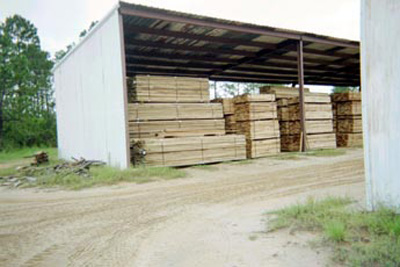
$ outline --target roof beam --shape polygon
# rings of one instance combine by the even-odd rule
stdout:
[[[132,34],[146,34],[150,35],[171,37],[210,42],[215,43],[249,46],[263,48],[276,49],[277,45],[263,42],[248,40],[242,40],[233,38],[229,38],[203,35],[184,32],[172,31],[164,29],[157,29],[137,26],[133,26],[128,24],[124,27],[125,33],[125,37],[128,38]],[[334,51],[327,53],[324,51],[313,49],[304,48],[304,54],[313,54],[326,56],[341,57],[347,57],[352,56],[352,54],[344,53],[335,53]],[[295,46],[284,49],[287,51],[296,51],[297,48]],[[343,49],[343,47],[337,47],[334,49]]]
[[[119,12],[123,15],[134,16],[160,20],[194,25],[204,27],[220,29],[242,33],[248,33],[260,35],[264,35],[288,39],[299,40],[301,38],[305,41],[320,43],[344,47],[358,48],[359,47],[358,43],[354,42],[323,37],[316,37],[303,33],[285,32],[272,28],[257,26],[242,24],[234,24],[213,20],[210,18],[196,18],[192,16],[177,15],[152,8],[134,8],[134,5],[124,4],[126,3],[120,3]]]

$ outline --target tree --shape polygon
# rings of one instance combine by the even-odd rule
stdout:
[[[359,87],[349,87],[335,86],[333,90],[333,93],[337,93],[350,92],[359,92]]]
[[[41,50],[39,38],[37,34],[37,30],[33,24],[19,15],[6,18],[5,22],[0,22],[0,148],[7,146],[19,146],[49,144],[54,144],[56,139],[55,128],[55,115],[54,108],[53,91],[51,87],[51,71],[53,64],[48,53]]]

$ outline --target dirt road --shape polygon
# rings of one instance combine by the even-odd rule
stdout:
[[[216,170],[198,169],[189,169],[190,178],[137,185],[129,184],[78,191],[8,190],[3,188],[0,193],[0,266],[234,266],[297,266],[301,265],[316,266],[325,264],[329,255],[328,249],[310,249],[307,243],[313,236],[301,235],[291,235],[284,231],[266,234],[265,212],[303,200],[308,196],[323,197],[329,195],[348,195],[361,200],[364,194],[362,150],[349,150],[346,155],[329,158],[308,158],[300,160],[282,160],[262,159],[253,161],[249,164],[220,164],[215,166]]]

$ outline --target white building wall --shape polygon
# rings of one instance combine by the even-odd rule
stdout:
[[[367,191],[367,204],[369,209],[374,209],[382,205],[390,207],[400,207],[400,77],[400,0],[362,0],[361,35],[363,110],[364,145]]]
[[[124,168],[129,167],[129,160],[127,142],[125,111],[126,95],[123,75],[124,71],[123,67],[119,18],[118,10],[114,9],[111,13],[94,28],[90,33],[59,65],[55,67],[54,74],[56,94],[57,124],[59,157],[65,159],[77,158],[82,157],[93,160],[102,160],[115,167]]]

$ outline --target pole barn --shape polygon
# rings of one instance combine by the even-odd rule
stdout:
[[[400,0],[362,0],[362,7],[361,27],[362,55],[363,120],[364,144],[367,191],[367,206],[371,211],[382,205],[389,207],[400,207],[400,176],[399,172],[400,162],[400,47]]]
[[[58,145],[60,157],[66,159],[73,157],[102,160],[115,167],[126,168],[130,166],[130,145],[126,78],[139,74],[207,78],[212,81],[248,82],[280,84],[299,84],[300,95],[301,127],[304,151],[307,137],[304,115],[303,85],[360,86],[359,61],[359,42],[313,34],[225,20],[119,2],[117,6],[89,32],[87,36],[54,67],[54,73],[57,107]]]

